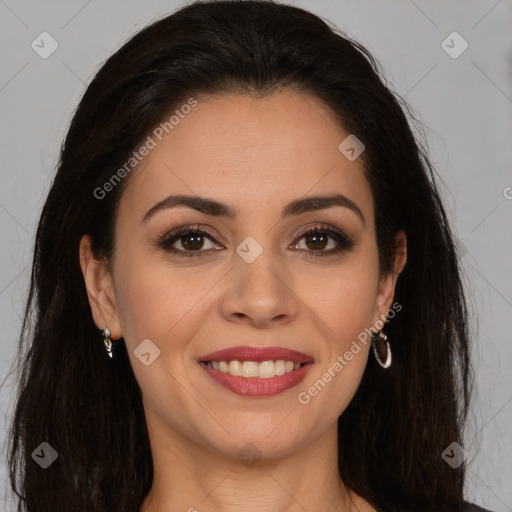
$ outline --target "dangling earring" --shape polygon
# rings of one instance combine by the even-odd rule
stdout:
[[[111,359],[113,357],[112,350],[112,342],[110,338],[111,334],[107,326],[102,332],[103,337],[104,335],[104,340],[103,340],[106,351]]]
[[[390,367],[392,360],[391,350],[389,342],[387,341],[387,337],[381,330],[376,334],[377,338],[375,339],[372,338],[372,345],[375,357],[378,363],[381,367],[386,369]],[[384,349],[386,349],[386,353],[384,355]]]

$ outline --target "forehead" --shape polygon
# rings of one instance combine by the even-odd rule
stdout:
[[[139,212],[170,194],[178,193],[195,194],[218,198],[237,205],[239,212],[251,215],[255,209],[268,209],[305,195],[342,193],[357,203],[367,218],[372,218],[372,198],[361,158],[351,161],[340,152],[339,145],[348,135],[327,106],[316,97],[288,89],[265,96],[232,94],[198,97],[193,108],[180,110],[160,136],[150,134],[155,144],[130,177],[120,208],[130,213]],[[163,120],[169,120],[174,111]]]

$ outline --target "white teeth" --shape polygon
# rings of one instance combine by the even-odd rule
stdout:
[[[210,367],[223,373],[228,373],[234,376],[269,378],[286,374],[291,372],[300,368],[302,364],[283,360],[269,360],[261,362],[245,361],[231,360],[233,361],[208,361],[206,364]]]
[[[245,377],[258,377],[258,372],[259,364],[256,362],[244,361],[242,365],[242,375]]]
[[[276,361],[275,362],[275,374],[276,376],[280,375],[284,375],[286,373],[285,366],[285,360],[278,360]]]
[[[271,361],[265,361],[260,363],[259,366],[259,377],[262,378],[270,378],[275,376],[275,366],[274,362],[270,360]]]
[[[228,373],[234,376],[241,376],[242,374],[242,365],[241,361],[233,360],[229,362]]]
[[[294,369],[294,365],[293,361],[286,361],[285,364],[285,369],[286,373],[289,373],[293,371]]]

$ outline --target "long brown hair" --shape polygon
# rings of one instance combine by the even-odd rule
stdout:
[[[374,197],[376,233],[381,271],[391,272],[396,231],[407,232],[408,262],[397,283],[395,298],[404,308],[386,328],[393,351],[393,366],[386,372],[370,359],[358,391],[339,421],[339,471],[344,483],[381,511],[461,510],[465,467],[451,468],[440,455],[453,442],[459,442],[469,403],[470,375],[466,306],[454,240],[436,185],[435,173],[424,151],[412,133],[407,105],[385,85],[377,62],[364,47],[305,10],[268,1],[215,1],[194,3],[142,29],[108,59],[90,83],[74,115],[60,155],[57,171],[38,224],[28,301],[20,341],[19,356],[13,369],[19,377],[19,390],[9,438],[9,463],[12,488],[27,512],[137,512],[152,483],[153,467],[140,390],[123,343],[118,343],[115,361],[108,360],[102,348],[101,336],[92,319],[77,253],[82,234],[91,234],[95,254],[109,258],[113,252],[113,229],[117,205],[130,175],[101,200],[93,193],[115,173],[172,108],[193,95],[235,92],[270,92],[279,87],[291,86],[319,97],[336,113],[344,127],[365,143],[365,169]],[[32,460],[31,453],[45,440],[58,452],[58,459],[44,471]]]

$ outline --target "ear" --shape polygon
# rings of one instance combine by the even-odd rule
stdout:
[[[398,231],[395,238],[396,248],[393,269],[388,273],[381,276],[379,283],[375,306],[373,325],[380,319],[385,323],[387,317],[387,313],[391,308],[395,290],[396,282],[406,263],[407,259],[407,239],[404,231]]]
[[[92,313],[93,319],[98,329],[102,330],[108,327],[111,333],[111,339],[118,339],[122,337],[122,332],[118,316],[112,277],[107,265],[103,260],[97,259],[93,253],[91,239],[89,235],[84,235],[80,240],[79,254],[80,264],[85,283],[88,298]]]

